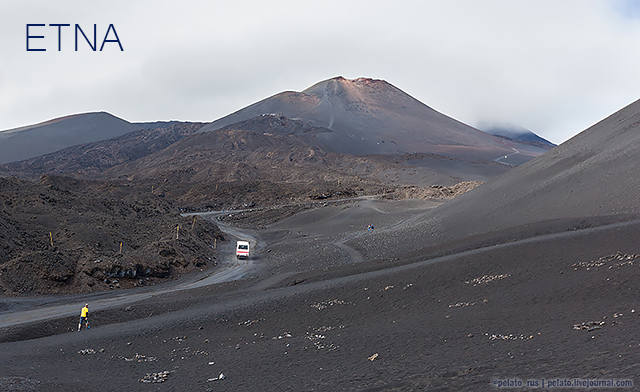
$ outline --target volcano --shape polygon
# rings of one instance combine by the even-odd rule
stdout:
[[[525,156],[527,160],[543,153],[544,149],[487,134],[441,113],[424,104],[386,81],[368,78],[346,79],[342,77],[336,77],[318,83],[300,92],[286,91],[265,99],[217,120],[202,128],[201,132],[211,131],[266,114],[280,114],[292,119],[298,119],[334,131],[324,145],[331,151],[358,155],[432,153],[473,161],[492,161],[498,157],[513,154]]]

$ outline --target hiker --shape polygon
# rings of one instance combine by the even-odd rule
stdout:
[[[78,332],[80,331],[83,323],[84,321],[86,329],[89,329],[88,314],[89,309],[88,308],[89,304],[85,304],[85,305],[81,310],[80,320],[79,323],[78,328]]]

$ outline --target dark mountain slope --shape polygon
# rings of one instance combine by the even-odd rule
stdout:
[[[322,195],[336,197],[379,193],[407,185],[429,186],[434,184],[451,185],[466,180],[486,180],[488,173],[495,175],[509,169],[497,163],[483,164],[460,161],[437,155],[392,155],[360,156],[335,152],[330,149],[330,144],[338,138],[349,139],[343,132],[315,126],[311,122],[269,114],[259,116],[224,127],[212,132],[203,132],[187,137],[155,153],[108,169],[104,176],[153,185],[156,190],[180,201],[186,207],[220,206],[263,205],[305,200]],[[414,163],[414,161],[429,162],[429,166]]]
[[[139,128],[138,126],[105,112],[92,112],[67,116],[28,126],[0,132],[0,163],[5,163],[22,160],[57,151],[70,146],[103,140],[119,136]]]
[[[370,178],[383,166],[370,159],[328,152],[317,146],[309,145],[302,137],[286,134],[266,133],[240,129],[229,129],[194,135],[183,139],[162,150],[137,160],[113,167],[105,172],[106,176],[125,178],[130,181],[153,184],[157,192],[162,192],[188,206],[196,206],[216,202],[226,205],[248,203],[265,204],[271,202],[282,202],[293,199],[305,199],[317,193],[345,192],[352,195],[356,189],[379,190],[383,185]]]
[[[526,144],[528,144],[548,150],[556,146],[556,145],[527,129],[519,127],[511,126],[507,127],[504,126],[500,127],[493,127],[483,128],[484,131],[492,135],[505,138],[511,140]]]
[[[507,166],[496,163],[486,164],[456,160],[436,154],[420,154],[360,156],[330,152],[330,144],[341,138],[346,144],[350,139],[344,133],[316,126],[307,121],[290,119],[281,115],[261,115],[212,132],[196,133],[201,124],[193,123],[162,123],[160,128],[135,131],[113,139],[75,146],[36,158],[0,166],[0,175],[17,175],[35,180],[44,174],[71,175],[78,178],[109,179],[144,186],[178,200],[186,207],[219,206],[240,206],[244,204],[279,202],[312,198],[321,195],[330,196],[351,195],[358,192],[378,193],[385,189],[408,185],[429,186],[434,184],[451,185],[466,180],[483,180],[508,170]]]
[[[0,165],[0,174],[9,175],[18,175],[22,177],[38,178],[44,174],[61,174],[90,177],[100,176],[104,170],[122,163],[135,160],[165,148],[184,137],[195,133],[203,125],[199,123],[185,123],[172,122],[168,123],[148,124],[151,128],[134,131],[118,137],[101,141],[69,147],[62,150],[26,160]]]
[[[637,174],[640,161],[640,101],[637,101],[598,123],[542,156],[518,167],[474,190],[416,219],[413,223],[394,232],[379,236],[380,243],[375,246],[382,255],[386,249],[395,249],[399,246],[414,250],[425,249],[437,241],[444,242],[461,238],[482,237],[483,233],[504,233],[505,239],[517,238],[520,234],[525,235],[576,228],[604,222],[626,220],[640,215],[640,178]],[[385,241],[392,241],[395,245],[385,244]]]
[[[362,155],[408,153],[436,153],[464,159],[490,161],[498,156],[513,152],[515,146],[522,154],[530,157],[541,154],[541,150],[535,147],[492,136],[464,124],[432,109],[385,81],[365,78],[350,80],[340,77],[318,83],[302,92],[283,92],[249,106],[203,127],[202,131],[210,131],[265,114],[282,114],[287,117],[307,121],[316,126],[336,131],[337,139],[327,138],[327,148],[331,151]],[[344,142],[344,136],[349,137],[349,143]]]

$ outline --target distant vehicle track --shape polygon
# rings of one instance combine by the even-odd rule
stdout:
[[[560,239],[639,224],[640,219],[569,231],[540,235],[514,241],[491,245],[447,255],[432,258],[408,264],[391,266],[387,268],[298,285],[274,291],[273,295],[287,295],[292,289],[294,294],[303,291],[312,291],[316,289],[342,285],[350,282],[382,276],[421,267],[426,265],[453,260],[460,257],[478,254],[499,249],[549,240]],[[176,286],[160,288],[149,292],[119,293],[96,299],[91,301],[93,311],[111,308],[139,301],[168,293],[195,288],[242,278],[251,269],[253,262],[242,264],[236,264],[205,277],[193,281],[176,283]],[[27,323],[65,317],[75,315],[86,301],[79,299],[73,303],[41,307],[24,311],[7,312],[0,315],[0,329]],[[256,238],[237,229],[222,225],[221,229],[233,236],[241,235],[256,244]],[[245,297],[237,303],[246,304],[250,299]],[[262,300],[269,296],[261,294],[257,300]],[[256,287],[268,287],[259,282]],[[234,306],[232,301],[224,306]],[[232,253],[228,256],[235,259]],[[266,279],[273,280],[274,276]]]
[[[200,275],[186,281],[178,281],[160,285],[160,287],[150,287],[145,290],[123,291],[82,295],[74,295],[57,298],[50,296],[40,298],[36,297],[26,298],[6,298],[2,300],[6,303],[24,303],[29,308],[25,310],[8,311],[0,313],[0,328],[76,315],[86,302],[90,301],[92,312],[118,307],[169,293],[233,281],[242,279],[255,267],[253,257],[240,263],[236,260],[234,252],[230,250],[224,256],[225,263],[223,268],[213,270],[204,276]],[[258,250],[264,246],[256,237],[242,230],[217,220],[218,225],[222,231],[233,238],[249,240],[252,248]],[[206,216],[215,219],[223,215],[243,212],[256,211],[268,208],[280,208],[290,206],[302,205],[310,203],[293,203],[270,207],[211,211],[181,214],[185,216]],[[311,204],[337,203],[346,201],[369,200],[380,195],[367,195],[358,197],[316,201]],[[40,306],[34,305],[43,302],[51,305]]]
[[[168,293],[238,280],[244,277],[252,268],[254,263],[251,258],[240,263],[236,261],[233,252],[229,251],[224,256],[224,266],[213,270],[205,276],[200,275],[186,281],[178,281],[171,285],[164,285],[146,290],[124,291],[83,295],[74,295],[64,298],[72,298],[61,304],[56,304],[20,311],[0,313],[0,328],[33,322],[76,315],[83,304],[89,301],[91,305],[91,311],[95,312],[128,304]],[[258,241],[255,237],[236,228],[230,227],[219,221],[219,228],[228,235],[237,238],[248,239],[251,243],[252,247],[256,248]],[[8,298],[3,301],[30,302],[37,303],[38,298],[18,299]],[[50,302],[61,302],[54,299]]]
[[[500,156],[495,159],[494,158],[494,162],[509,166],[515,166],[505,161],[503,163],[503,160],[505,160],[509,158],[511,156],[517,154],[521,153],[520,152],[519,150],[513,147],[512,148],[512,149],[514,152],[503,156],[503,155]]]

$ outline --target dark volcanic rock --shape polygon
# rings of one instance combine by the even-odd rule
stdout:
[[[130,287],[137,284],[139,279],[167,278],[209,264],[214,252],[209,245],[216,239],[223,239],[221,232],[214,224],[204,220],[198,220],[192,228],[192,219],[180,217],[176,208],[168,200],[156,196],[146,189],[142,191],[137,187],[48,176],[37,183],[12,178],[0,179],[0,287],[5,294],[24,294],[90,291],[108,288],[115,282],[120,287]],[[182,227],[179,240],[174,239],[177,224]],[[122,241],[122,254],[119,248]]]
[[[196,132],[203,125],[199,123],[181,123],[164,124],[128,133],[118,137],[86,144],[79,144],[58,151],[22,161],[14,162],[0,166],[0,174],[3,173],[36,179],[45,174],[63,174],[94,178],[101,175],[103,171],[114,166],[141,158],[152,153],[163,149],[181,139]]]

